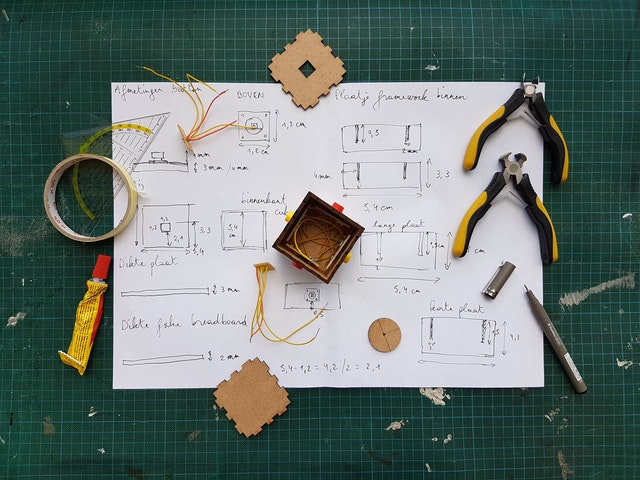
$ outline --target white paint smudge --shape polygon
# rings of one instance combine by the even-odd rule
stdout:
[[[47,233],[50,225],[47,218],[41,219],[33,219],[29,225],[25,225],[15,218],[7,216],[0,216],[0,253],[7,256],[14,257],[24,256],[26,247],[34,244],[36,240],[44,237]]]
[[[14,327],[22,320],[27,316],[26,312],[19,312],[14,316],[10,316],[8,319],[6,327]]]
[[[558,415],[560,412],[560,408],[557,408],[553,409],[543,416],[550,422],[553,423],[554,419],[554,417]]]
[[[633,216],[633,214],[631,213],[626,213],[622,215],[622,218],[625,219],[632,218]]]
[[[419,389],[421,395],[426,397],[431,400],[434,405],[444,406],[446,404],[444,400],[445,398],[448,400],[451,398],[450,395],[446,394],[444,389],[442,387],[434,388],[424,387]]]
[[[427,470],[427,472],[431,473],[432,471],[431,467],[429,463],[425,463],[425,466]]]
[[[91,406],[88,415],[88,417],[92,417],[96,415],[98,412],[98,410],[93,406]]]
[[[432,71],[436,71],[440,69],[440,67],[441,66],[437,65],[430,64],[425,67],[425,70],[432,72]]]
[[[107,451],[103,448],[99,448],[98,447],[97,452],[101,454],[105,454],[106,452]]]
[[[626,370],[630,368],[630,367],[634,365],[634,362],[630,360],[619,360],[617,357],[616,359],[617,365],[619,368],[623,368]]]
[[[569,428],[569,420],[566,418],[562,418],[562,424],[557,427],[556,432],[559,433],[568,428]]]
[[[633,351],[634,349],[634,343],[639,344],[640,344],[640,336],[632,336],[630,341],[628,343],[627,341],[626,347],[628,350]]]
[[[404,420],[394,421],[390,423],[390,425],[384,430],[388,431],[390,430],[395,431],[399,430],[406,425],[407,421],[406,423]]]
[[[450,434],[449,433],[443,441],[444,444],[446,444],[452,441],[452,435]]]
[[[600,293],[613,288],[618,288],[635,289],[635,273],[631,273],[586,289],[566,294],[560,298],[559,302],[562,306],[571,307],[579,304],[593,294]]]
[[[0,444],[2,444],[2,445],[6,444],[5,440],[0,436]]]

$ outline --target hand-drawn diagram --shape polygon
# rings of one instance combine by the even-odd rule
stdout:
[[[347,190],[391,190],[406,189],[418,192],[422,190],[422,167],[421,162],[349,162],[343,164],[342,172],[343,188]]]
[[[191,220],[191,210],[192,204],[178,204],[160,205],[148,204],[140,207],[136,243],[142,246],[142,251],[165,250],[186,250],[194,246],[196,221]]]
[[[250,147],[251,150],[256,149],[261,153],[265,153],[270,147],[272,142],[277,141],[278,123],[278,115],[276,111],[273,115],[271,111],[239,111],[238,116],[237,125],[241,128],[237,128],[241,147]]]
[[[241,142],[269,142],[271,133],[271,112],[267,111],[238,111],[238,126],[242,128],[238,128],[239,137]]]
[[[363,152],[390,151],[401,151],[404,153],[415,153],[421,150],[422,132],[422,124],[416,124],[398,125],[384,124],[356,124],[342,127],[342,149],[344,153]]]
[[[496,352],[496,338],[498,334],[497,322],[493,320],[471,318],[447,317],[433,317],[422,317],[421,342],[423,355],[428,355],[448,357],[455,357],[450,359],[454,364],[457,357],[494,357]],[[431,361],[437,361],[434,357]]]
[[[324,310],[335,310],[341,308],[340,287],[338,283],[332,283],[326,284],[322,282],[310,282],[306,283],[289,283],[285,285],[285,296],[284,309],[306,309],[315,310],[319,308],[324,308]]]
[[[224,251],[244,249],[266,251],[267,247],[267,211],[239,210],[226,210],[221,212],[221,236],[222,248]]]
[[[446,243],[440,240],[441,235],[435,232],[425,231],[410,232],[404,231],[400,232],[363,232],[360,243],[360,265],[379,268],[383,267],[390,268],[414,270],[435,270],[443,266],[447,269],[449,261],[448,256],[449,249]]]
[[[209,287],[189,287],[185,288],[163,288],[151,289],[129,290],[121,292],[121,297],[159,297],[166,296],[189,295],[209,295],[210,291]]]
[[[479,291],[504,254],[488,231],[480,231],[465,261],[452,257],[453,235],[467,206],[486,185],[486,176],[463,170],[464,142],[437,141],[472,134],[483,111],[502,101],[514,88],[506,82],[491,84],[455,84],[455,90],[465,94],[465,103],[432,98],[433,84],[417,83],[341,84],[314,109],[301,112],[276,85],[221,84],[214,87],[229,92],[214,104],[230,127],[189,153],[175,126],[192,124],[191,110],[176,100],[184,93],[167,82],[128,83],[126,99],[120,94],[122,83],[112,87],[113,117],[130,123],[108,131],[99,142],[111,145],[131,169],[131,177],[140,194],[134,223],[114,239],[113,306],[113,388],[210,388],[249,358],[257,355],[282,377],[283,385],[295,388],[338,387],[412,387],[433,384],[455,388],[471,387],[540,386],[543,381],[543,337],[534,321],[512,321],[514,311],[528,310],[526,295],[506,295],[496,303]],[[365,229],[350,250],[353,256],[326,282],[308,271],[297,269],[273,246],[293,217],[284,217],[309,191],[324,201],[340,201],[351,218]],[[542,268],[529,251],[537,247],[527,218],[510,218],[511,263],[519,265],[516,274],[539,292],[542,288]],[[323,255],[328,245],[342,245],[332,222],[317,222],[321,215],[313,211],[307,226],[289,237],[293,245],[314,261],[331,262],[335,254]],[[393,352],[382,353],[370,344],[367,331],[373,320],[391,317],[402,330],[403,340]],[[514,124],[508,135],[528,156],[542,158],[543,145],[523,126]],[[543,162],[531,162],[528,172],[540,194]],[[127,199],[122,194],[113,199],[114,213],[124,210]],[[270,264],[269,288],[257,265]],[[94,131],[70,140],[85,140],[95,135]],[[485,171],[496,171],[489,160]]]
[[[157,365],[176,363],[189,362],[205,360],[204,355],[198,354],[185,354],[181,355],[174,355],[153,357],[134,359],[123,359],[121,363],[125,366],[134,366]]]
[[[167,159],[165,151],[152,151],[135,165],[134,170],[139,172],[144,171],[167,171],[188,173],[189,169],[189,153],[186,149],[184,158],[177,158]]]

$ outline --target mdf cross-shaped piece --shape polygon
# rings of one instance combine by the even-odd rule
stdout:
[[[293,102],[304,109],[315,106],[319,100],[320,96],[328,94],[331,86],[339,84],[346,72],[340,59],[332,54],[332,49],[328,46],[324,45],[322,37],[309,29],[298,34],[294,42],[286,45],[282,54],[277,54],[272,58],[272,62],[269,66],[272,77],[277,81],[282,83],[282,87],[285,92],[291,94]],[[300,69],[308,63],[313,67],[313,72],[307,76]]]
[[[275,416],[284,414],[290,402],[287,391],[278,384],[278,379],[270,374],[267,364],[257,358],[245,362],[240,370],[232,373],[229,379],[220,383],[214,393],[216,404],[227,411],[227,417],[235,422],[235,427],[239,432],[247,437],[260,433],[264,425],[272,423]]]

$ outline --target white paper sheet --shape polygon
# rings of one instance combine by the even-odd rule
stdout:
[[[114,129],[114,158],[129,167],[141,194],[136,220],[114,242],[114,389],[214,387],[250,358],[260,357],[286,387],[412,386],[483,387],[536,386],[543,385],[542,336],[525,300],[524,283],[542,299],[542,270],[537,233],[517,196],[506,193],[488,212],[474,231],[468,255],[454,258],[450,248],[462,216],[500,168],[498,157],[509,151],[526,153],[525,167],[540,198],[543,190],[543,144],[536,128],[522,118],[509,122],[486,142],[477,168],[469,173],[462,168],[463,153],[474,130],[511,95],[517,83],[387,83],[338,85],[312,109],[297,108],[278,84],[214,84],[219,91],[229,89],[213,106],[207,124],[233,121],[256,126],[252,130],[232,128],[193,144],[195,155],[187,151],[176,126],[190,127],[196,114],[187,96],[172,84],[151,82],[112,84],[113,122],[143,125],[145,130]],[[366,228],[348,263],[341,266],[329,285],[294,266],[271,246],[286,224],[284,214],[296,209],[308,190],[330,203],[342,204],[345,214]],[[308,346],[294,346],[269,342],[257,335],[250,339],[250,326],[258,294],[254,264],[268,261],[277,268],[268,274],[264,308],[268,323],[280,334],[290,333],[324,307],[321,317],[291,340],[302,342],[318,335]],[[367,334],[370,324],[379,317],[393,318],[402,330],[402,341],[396,350],[383,354],[370,347]],[[518,267],[494,301],[480,292],[505,259]],[[119,192],[117,206],[126,202],[124,192]],[[204,102],[212,97],[203,89]]]

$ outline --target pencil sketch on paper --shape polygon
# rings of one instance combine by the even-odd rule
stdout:
[[[121,297],[160,297],[169,296],[192,295],[210,295],[210,287],[187,287],[183,288],[163,288],[131,290],[121,291]]]
[[[301,283],[287,283],[285,286],[285,294],[284,309],[302,309],[315,310],[322,308],[327,311],[335,310],[341,308],[340,285],[336,283],[325,284],[324,282],[305,282]]]
[[[386,232],[366,232],[362,235],[360,245],[360,259],[361,265],[378,269],[385,268],[424,271],[429,270],[435,270],[446,268],[450,265],[449,247],[451,234],[443,235],[429,231],[388,231]],[[448,240],[441,240],[441,236]]]
[[[267,212],[263,210],[258,211],[250,210],[223,210],[220,217],[221,231],[221,242],[223,251],[238,250],[257,250],[266,251],[267,247]]]
[[[462,259],[452,257],[452,237],[468,207],[496,171],[490,160],[469,173],[462,166],[466,144],[480,122],[515,89],[509,82],[439,86],[459,93],[456,101],[435,94],[437,90],[427,83],[343,84],[312,110],[299,110],[275,84],[221,84],[213,87],[227,93],[216,100],[216,114],[232,121],[213,138],[188,152],[177,128],[193,121],[188,109],[179,108],[185,92],[170,82],[112,85],[113,117],[139,126],[114,131],[112,147],[142,193],[134,223],[114,240],[114,371],[114,388],[195,388],[218,384],[243,362],[259,354],[287,387],[359,387],[440,385],[444,387],[539,386],[545,378],[541,361],[543,339],[535,322],[509,322],[514,311],[527,310],[526,296],[508,295],[492,304],[480,291],[505,251],[489,229],[474,232],[474,248]],[[335,274],[326,283],[274,248],[283,229],[295,224],[289,214],[310,192],[339,212],[343,207],[353,221],[365,230],[354,239],[348,235],[349,255],[323,257]],[[509,218],[510,241],[515,245],[508,260],[518,265],[517,273],[541,291],[542,269],[535,252],[537,237],[531,234],[528,218]],[[369,344],[367,332],[373,320],[383,317],[393,319],[402,329],[403,341],[393,352],[381,353]],[[542,158],[543,146],[526,125],[513,124],[508,139],[531,158]],[[309,217],[314,235],[306,235],[304,247],[324,251],[336,225]],[[528,172],[537,192],[542,195],[543,161],[531,162]],[[255,265],[272,264],[268,289],[258,273],[257,300]],[[126,208],[119,197],[114,200],[114,209]],[[300,237],[292,235],[293,249]]]
[[[182,354],[180,355],[172,355],[152,357],[145,358],[127,359],[122,359],[122,365],[129,367],[134,367],[150,365],[158,365],[198,361],[205,360],[204,354]]]
[[[445,317],[423,317],[422,322],[422,353],[452,356],[466,356],[489,357],[495,356],[496,337],[497,333],[496,322],[492,320],[469,318]],[[461,335],[462,331],[471,335]]]
[[[192,204],[169,204],[165,205],[153,204],[142,205],[139,210],[138,233],[137,243],[142,247],[142,251],[173,250],[187,250],[193,247],[196,233],[195,228],[197,222],[191,219],[191,210]]]
[[[344,190],[398,190],[405,189],[420,192],[422,189],[422,167],[421,162],[349,162],[343,164],[342,172],[343,186]]]
[[[342,138],[342,149],[344,153],[365,152],[383,152],[398,151],[404,153],[415,153],[421,150],[422,140],[422,124],[416,124],[394,125],[392,124],[356,124],[343,126],[341,130]]]

